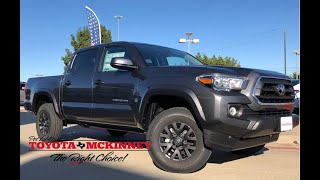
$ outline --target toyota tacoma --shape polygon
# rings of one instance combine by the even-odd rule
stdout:
[[[113,42],[93,46],[77,50],[72,56],[63,76],[57,76],[29,78],[25,86],[26,97],[24,103],[25,109],[33,112],[36,116],[36,129],[39,136],[43,141],[57,141],[62,134],[63,126],[70,124],[79,124],[86,127],[93,126],[106,128],[112,136],[123,136],[130,131],[142,133],[146,133],[146,140],[152,142],[149,153],[155,165],[161,169],[169,172],[186,173],[197,171],[205,166],[211,154],[213,148],[238,154],[253,154],[262,149],[266,143],[277,141],[280,132],[290,130],[300,122],[293,112],[295,94],[290,78],[283,74],[270,71],[235,67],[209,66],[203,64],[190,54],[182,51],[160,46],[141,43],[125,42]]]

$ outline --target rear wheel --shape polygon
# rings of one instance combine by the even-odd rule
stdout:
[[[265,144],[258,146],[245,149],[240,150],[232,151],[232,153],[240,155],[250,155],[254,154],[264,148]]]
[[[157,115],[150,125],[147,134],[147,140],[152,143],[149,153],[156,166],[163,170],[178,173],[189,173],[194,172],[204,167],[211,154],[211,150],[204,147],[203,138],[203,133],[197,125],[192,115],[188,109],[180,107],[176,107],[164,111]]]
[[[63,122],[56,114],[52,103],[46,103],[41,105],[37,113],[36,124],[36,128],[38,136],[42,141],[57,141],[60,137],[62,133],[63,126]]]
[[[113,135],[111,136],[119,137],[123,136],[127,134],[127,132],[123,131],[112,130],[108,130],[109,134]]]

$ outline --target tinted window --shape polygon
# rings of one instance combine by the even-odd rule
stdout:
[[[195,58],[189,54],[185,52],[169,48],[159,46],[151,45],[139,44],[134,45],[136,46],[142,55],[148,67],[149,66],[179,66],[200,65],[204,65],[200,62]]]
[[[187,64],[186,60],[180,57],[166,57],[167,61],[169,66],[180,66],[187,65]]]
[[[103,72],[110,71],[116,71],[120,69],[113,68],[110,64],[112,58],[116,57],[120,57],[129,58],[129,54],[128,53],[124,47],[108,47],[110,48],[106,48],[105,54],[102,66],[102,70]]]
[[[93,72],[95,67],[96,57],[97,53],[97,49],[92,49],[94,50],[91,50],[80,52],[77,54],[72,65],[72,72],[75,73]]]

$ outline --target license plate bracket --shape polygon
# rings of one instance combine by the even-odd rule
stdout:
[[[289,116],[285,117],[281,117],[280,122],[280,129],[282,132],[287,131],[289,131],[293,129],[293,120],[292,116]]]

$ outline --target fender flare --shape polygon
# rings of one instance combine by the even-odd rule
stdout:
[[[149,103],[149,99],[153,96],[158,95],[162,95],[175,96],[181,98],[182,98],[188,102],[196,116],[196,119],[200,121],[199,123],[202,124],[203,121],[206,121],[205,115],[199,100],[196,95],[190,88],[183,86],[163,84],[164,85],[157,85],[150,87],[148,87],[148,89],[144,96],[142,96],[142,100],[139,107],[140,117],[142,123],[144,112],[145,114],[147,104]]]
[[[40,89],[34,93],[32,101],[32,109],[35,110],[35,103],[34,103],[38,95],[44,95],[50,98],[53,103],[54,107],[56,113],[59,114],[59,110],[57,101],[53,93],[45,89]]]

